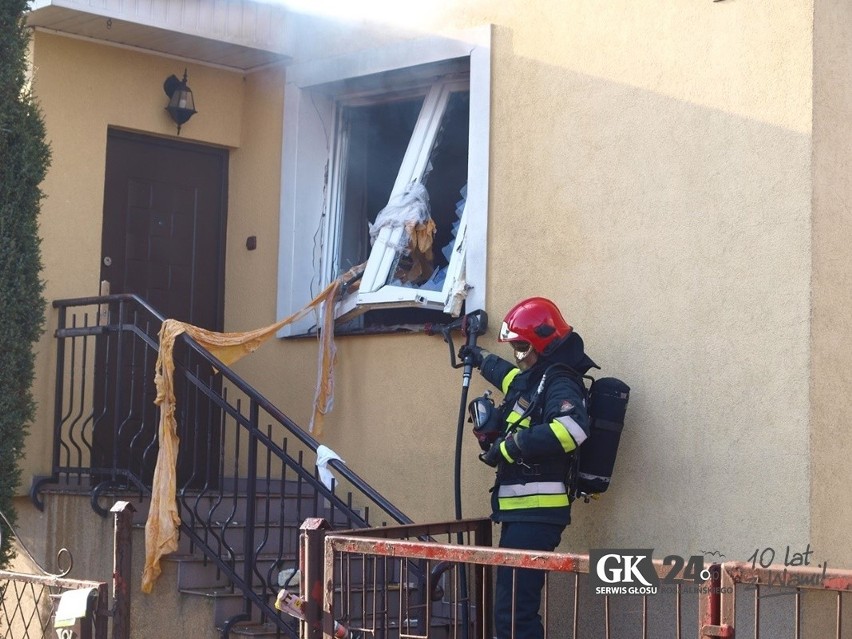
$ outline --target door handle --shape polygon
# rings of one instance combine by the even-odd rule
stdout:
[[[109,304],[100,304],[98,310],[98,326],[106,326],[109,322]],[[99,293],[100,296],[106,296],[110,295],[110,283],[107,279],[100,282]],[[105,258],[104,260],[105,264],[109,258]]]

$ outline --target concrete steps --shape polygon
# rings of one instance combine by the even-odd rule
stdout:
[[[213,525],[207,528],[199,526],[194,529],[197,535],[219,554],[237,575],[244,577],[246,560],[250,562],[256,594],[272,604],[278,591],[278,574],[283,570],[297,568],[300,527],[304,518],[310,516],[317,504],[314,496],[303,485],[285,485],[283,493],[272,494],[268,489],[255,497],[254,505],[256,526],[248,536],[245,521],[250,499],[242,492],[223,495],[185,494],[179,497],[182,519],[196,522],[211,521]],[[227,622],[244,611],[245,603],[242,593],[235,588],[227,573],[213,560],[204,555],[191,535],[182,532],[177,552],[164,557],[162,563],[174,577],[174,587],[188,607],[208,610],[211,635],[220,636]],[[267,620],[264,624],[256,607],[252,607],[253,620],[234,624],[230,629],[230,637],[288,637],[298,634],[298,621],[282,616],[293,635]],[[135,500],[134,535],[144,545],[144,528],[148,510],[148,499]],[[275,585],[263,592],[263,581]],[[231,490],[242,490],[245,486],[235,486]]]

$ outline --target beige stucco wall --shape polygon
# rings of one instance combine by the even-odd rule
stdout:
[[[624,378],[634,389],[614,487],[599,504],[579,506],[563,547],[582,552],[590,547],[646,545],[681,555],[716,549],[730,558],[747,558],[756,548],[805,546],[810,536],[810,457],[803,443],[811,425],[807,382],[810,364],[812,4],[657,2],[650,5],[616,1],[435,4],[406,35],[494,24],[487,310],[495,326],[506,309],[520,297],[541,293],[557,300],[607,374]],[[407,513],[419,521],[453,517],[453,450],[461,378],[448,365],[446,347],[439,338],[408,335],[339,338],[336,403],[322,439]],[[273,345],[240,369],[300,423],[308,423],[316,344],[287,340]],[[466,436],[463,499],[465,516],[486,515],[491,472],[475,460],[476,445]],[[300,55],[330,55],[365,47],[369,41],[308,30]],[[267,299],[254,302],[269,320]],[[382,31],[385,42],[403,32]],[[493,345],[494,327],[484,341]]]
[[[282,126],[283,76],[281,69],[274,68],[248,75],[244,78],[244,106],[241,116],[242,139],[240,148],[232,150],[229,190],[230,205],[228,227],[225,320],[227,330],[240,330],[259,327],[258,322],[274,317],[275,299],[269,292],[269,282],[275,282],[277,252],[279,192]],[[257,248],[252,251],[246,249],[246,239],[251,236],[257,237]]]
[[[852,566],[852,550],[848,532],[852,526],[852,502],[849,498],[849,461],[852,456],[852,403],[849,393],[852,377],[852,352],[849,348],[850,316],[852,309],[852,263],[849,256],[852,234],[852,88],[849,81],[852,64],[852,4],[835,0],[817,0],[815,13],[814,138],[813,310],[813,367],[811,380],[812,426],[810,442],[812,451],[811,534],[815,547],[830,549],[827,554],[837,565]]]

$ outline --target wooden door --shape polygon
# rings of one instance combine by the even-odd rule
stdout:
[[[110,130],[107,143],[100,280],[109,282],[110,293],[135,293],[165,316],[213,330],[222,330],[224,261],[228,157],[227,150],[119,132]],[[156,457],[156,412],[152,408],[154,398],[153,365],[150,354],[144,356],[132,334],[104,336],[96,355],[95,405],[102,407],[93,428],[93,466],[125,468],[149,483]],[[202,393],[177,373],[175,379],[181,447],[179,462],[179,481],[200,485],[209,482],[209,460],[219,460],[218,412],[211,410]],[[199,374],[215,391],[219,387],[209,368],[194,360],[180,344],[174,358]]]

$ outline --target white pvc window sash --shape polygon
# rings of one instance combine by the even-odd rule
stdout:
[[[398,286],[387,284],[397,256],[396,247],[406,243],[405,231],[401,228],[382,228],[371,250],[359,289],[343,298],[337,305],[336,318],[349,319],[378,306],[390,307],[417,306],[458,313],[459,289],[464,286],[465,240],[467,228],[467,218],[465,205],[454,242],[443,287],[438,291]],[[437,82],[431,86],[426,96],[400,167],[389,201],[403,192],[410,183],[421,181],[426,173],[430,157],[451,95],[455,92],[468,90],[467,82]],[[339,167],[343,153],[337,153],[334,164]],[[339,148],[345,151],[345,139]]]

